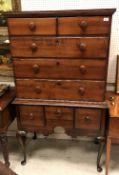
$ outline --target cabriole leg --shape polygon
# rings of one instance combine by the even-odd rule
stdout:
[[[102,171],[102,168],[100,163],[102,154],[105,147],[105,138],[103,137],[98,137],[97,140],[99,144],[98,152],[97,159],[97,171],[100,172]]]
[[[18,131],[16,135],[22,149],[24,159],[21,161],[21,164],[24,165],[26,164],[26,132],[24,131]]]

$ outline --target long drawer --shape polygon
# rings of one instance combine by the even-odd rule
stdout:
[[[59,35],[75,35],[80,34],[84,35],[103,34],[109,34],[110,32],[110,27],[111,21],[110,23],[111,19],[109,17],[103,16],[101,17],[97,16],[95,17],[63,17],[58,19],[59,25],[58,31]]]
[[[16,59],[13,61],[14,67],[15,77],[20,78],[30,78],[53,79],[57,78],[62,79],[82,79],[101,80],[105,80],[106,74],[106,60],[102,59],[97,59],[99,60],[93,59],[77,59],[79,60],[74,59],[70,60],[66,59],[25,59]],[[22,72],[21,70],[22,68]]]
[[[10,35],[55,35],[56,33],[56,19],[54,18],[18,18],[20,19],[14,18],[10,18],[12,19],[8,19],[9,31]]]
[[[49,57],[47,58],[54,57],[66,57],[70,58],[72,57],[85,58],[83,57],[92,58],[97,58],[102,57],[106,58],[107,56],[108,44],[109,38],[107,37],[93,37],[95,38],[87,37],[79,37],[75,38],[71,37],[63,38],[57,37],[59,38],[51,37],[42,37],[44,38],[38,37],[18,37],[14,38],[11,38],[11,52],[13,57],[27,57],[25,58],[34,57]]]
[[[39,99],[58,100],[70,100],[74,101],[74,100],[93,101],[102,101],[104,100],[105,86],[105,82],[101,81],[87,81],[81,80],[83,81],[69,80],[64,80],[66,81],[61,80],[57,81],[53,80],[42,80],[24,79],[16,79],[16,85],[17,93],[16,91],[17,98],[33,99],[31,98]]]

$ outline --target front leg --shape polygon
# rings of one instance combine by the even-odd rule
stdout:
[[[16,135],[17,138],[19,142],[22,149],[24,159],[21,161],[21,164],[24,165],[26,164],[26,132],[24,131],[18,131]]]
[[[8,140],[6,134],[1,134],[0,136],[0,140],[2,149],[3,155],[5,162],[6,166],[8,166],[9,168],[10,164],[9,160],[8,147]]]
[[[102,137],[97,137],[97,141],[99,144],[98,152],[97,161],[97,171],[100,172],[102,171],[102,166],[101,168],[100,162],[103,151],[105,147],[105,138],[101,136]]]

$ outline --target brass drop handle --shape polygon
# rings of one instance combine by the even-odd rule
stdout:
[[[83,96],[85,93],[85,89],[82,87],[80,87],[79,90],[80,95]]]
[[[38,48],[36,43],[32,43],[31,46],[31,48],[32,52],[38,51],[37,50]]]
[[[87,22],[83,20],[84,21],[81,21],[79,25],[81,26],[79,27],[83,30],[86,30],[88,26],[88,23]]]
[[[86,72],[86,66],[85,65],[81,65],[79,69],[82,74],[85,74]]]
[[[28,26],[31,31],[35,31],[36,29],[36,24],[34,22],[30,22]]]
[[[86,50],[86,46],[87,47],[85,43],[80,43],[79,47],[81,52],[87,51]]]
[[[62,113],[61,109],[57,109],[55,113],[58,117],[61,117],[63,113]]]
[[[91,120],[90,116],[86,116],[85,119],[86,122],[91,122]]]
[[[35,89],[36,93],[41,93],[42,92],[40,86],[36,86]]]
[[[40,68],[38,64],[34,64],[32,68],[33,68],[33,72],[37,74],[39,72]]]
[[[30,115],[30,120],[33,120],[34,118],[34,117],[33,113],[28,114]]]

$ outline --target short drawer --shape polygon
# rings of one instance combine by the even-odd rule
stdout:
[[[97,130],[100,129],[101,124],[102,110],[98,109],[82,108],[78,108],[80,109],[76,109],[75,114],[76,115],[75,118],[75,128],[84,129],[93,129]]]
[[[27,57],[25,58],[34,57],[49,57],[47,58],[54,57],[66,57],[70,58],[74,57],[81,58],[98,58],[103,57],[103,58],[107,57],[108,44],[109,38],[107,37],[86,37],[77,37],[65,38],[45,37],[32,37],[34,38],[28,37],[18,37],[14,38],[11,38],[11,52],[13,57]]]
[[[73,122],[73,109],[72,108],[62,107],[46,107],[45,110],[46,114],[46,118],[49,120],[72,120]]]
[[[76,60],[76,59],[69,60],[65,59],[26,59],[14,59],[13,64],[14,64],[14,68],[15,76],[18,78],[33,78],[52,79],[58,78],[63,79],[81,79],[100,80],[105,80],[106,74],[106,60],[104,59],[97,59],[99,60],[93,59],[80,59]],[[22,72],[21,70],[22,67]]]
[[[87,81],[65,80],[67,81],[59,80],[60,81],[52,80],[38,80],[18,79],[16,80],[17,98],[30,98],[30,99],[34,98],[39,99],[58,100],[74,100],[93,101],[104,101],[105,83],[106,82],[96,81]]]
[[[56,22],[55,18],[18,18],[20,19],[16,18],[10,18],[9,20],[8,18],[9,34],[12,35],[28,35],[26,36],[31,35],[55,35],[56,33]]]
[[[44,126],[44,121],[43,108],[39,106],[22,105],[19,107],[20,115],[20,120],[21,126],[25,127],[23,126],[35,127],[40,128],[38,127]]]
[[[113,137],[114,138],[119,138],[119,117],[110,117],[109,121],[110,119],[109,128],[109,136]]]
[[[102,16],[102,17],[97,16],[95,17],[63,17],[58,19],[59,29],[58,27],[59,31],[58,30],[59,34],[60,35],[90,35],[97,34],[95,35],[104,34],[109,34],[110,32],[110,27],[111,21],[110,17],[104,16],[106,17]]]
[[[55,128],[56,127],[62,127],[66,129],[70,129],[73,128],[73,110],[72,108],[62,107],[46,107],[45,110],[46,117],[47,123],[47,127],[51,129]]]

